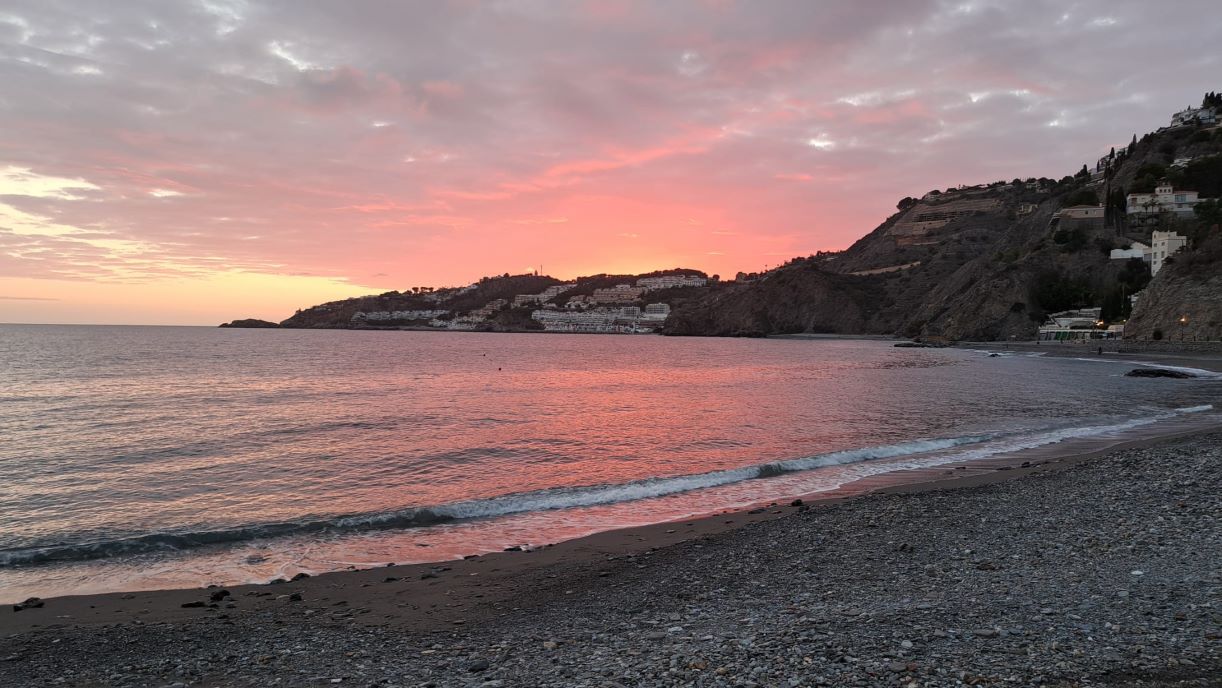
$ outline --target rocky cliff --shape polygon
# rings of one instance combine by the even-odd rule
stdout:
[[[1141,295],[1125,328],[1125,339],[1158,340],[1222,340],[1222,237],[1215,228],[1212,236],[1195,253],[1176,256],[1155,277]]]

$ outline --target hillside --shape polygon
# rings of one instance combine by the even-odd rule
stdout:
[[[901,199],[895,214],[843,252],[796,259],[755,279],[689,303],[670,315],[665,333],[719,335],[740,333],[831,332],[880,333],[950,340],[1031,339],[1049,313],[1078,307],[1103,306],[1108,321],[1122,321],[1129,315],[1128,297],[1146,286],[1150,269],[1140,261],[1110,260],[1110,249],[1127,247],[1136,240],[1149,245],[1153,230],[1172,230],[1194,238],[1183,259],[1184,263],[1209,234],[1209,223],[1195,218],[1160,217],[1157,223],[1134,227],[1125,215],[1125,193],[1151,191],[1159,180],[1200,191],[1202,197],[1222,195],[1222,131],[1189,126],[1152,133],[1105,157],[1094,174],[1086,167],[1066,177],[1000,181],[973,187],[932,191],[919,198]],[[1149,321],[1165,322],[1186,298],[1205,298],[1208,290],[1171,288],[1174,272],[1153,285],[1158,288],[1135,317],[1138,327]],[[1103,205],[1105,216],[1084,218],[1061,216],[1067,208]],[[1212,292],[1212,304],[1222,299],[1222,289]]]
[[[579,278],[566,283],[552,277],[532,274],[486,277],[466,287],[387,292],[380,294],[324,303],[299,311],[279,324],[286,328],[380,328],[425,327],[464,318],[476,320],[470,327],[450,328],[489,331],[529,331],[543,329],[530,315],[541,305],[532,303],[515,306],[513,302],[519,296],[541,294],[550,288],[563,290],[545,299],[550,304],[562,308],[570,299],[591,297],[596,290],[613,288],[621,284],[635,284],[638,279],[671,276],[707,277],[702,271],[676,268],[637,275],[614,275],[602,274]],[[706,286],[653,290],[621,305],[643,307],[648,303],[680,303],[706,292]]]

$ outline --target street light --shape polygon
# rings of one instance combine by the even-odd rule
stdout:
[[[1184,341],[1185,335],[1185,331],[1188,320],[1187,316],[1185,315],[1178,320],[1181,326],[1181,341]]]

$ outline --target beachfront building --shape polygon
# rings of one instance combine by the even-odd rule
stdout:
[[[598,307],[583,311],[544,309],[533,311],[530,318],[543,325],[545,331],[556,332],[585,333],[650,333],[660,324],[659,320],[645,317],[639,307],[630,307],[612,308]]]
[[[449,313],[449,310],[439,309],[431,310],[414,310],[355,312],[350,320],[354,322],[403,321],[430,320]]]
[[[1087,340],[1109,338],[1109,332],[1100,320],[1101,308],[1091,308],[1070,310],[1051,314],[1043,325],[1039,329],[1039,341],[1083,341]]]
[[[429,322],[431,327],[442,329],[457,330],[473,330],[480,325],[486,322],[487,317],[473,313],[461,316],[457,316],[449,320],[435,319]]]
[[[1187,238],[1170,231],[1153,231],[1150,261],[1152,275],[1158,273],[1167,258],[1185,247],[1187,243]]]
[[[1126,198],[1126,213],[1131,225],[1155,224],[1163,213],[1173,213],[1180,216],[1192,215],[1194,206],[1200,201],[1197,191],[1183,190],[1175,190],[1170,183],[1162,182],[1155,189],[1153,193],[1129,193]]]
[[[641,278],[637,280],[636,286],[648,290],[652,290],[681,287],[699,287],[704,286],[708,283],[706,278],[694,275],[668,275],[666,276]]]

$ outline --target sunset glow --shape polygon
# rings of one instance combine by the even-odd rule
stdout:
[[[685,266],[730,276],[822,250],[841,250],[885,219],[900,198],[958,184],[1070,173],[1133,135],[1165,125],[1166,102],[1192,104],[1219,71],[1218,22],[1193,21],[1213,4],[1177,13],[1139,2],[1025,3],[774,2],[767,13],[746,2],[365,2],[342,11],[335,3],[222,0],[84,5],[12,0],[0,14],[0,322],[213,324],[241,316],[280,320],[317,301],[414,286],[453,286],[535,265],[558,278]]]

